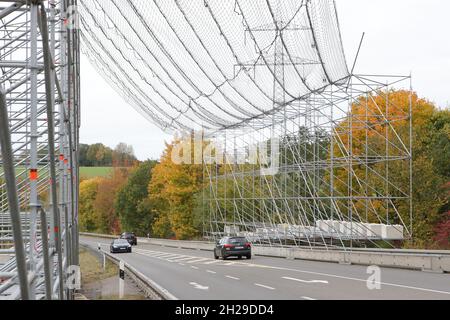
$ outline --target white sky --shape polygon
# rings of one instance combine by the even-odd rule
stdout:
[[[413,79],[413,86],[420,96],[426,97],[442,107],[450,106],[450,0],[336,0],[348,64],[350,69],[363,31],[367,33],[355,72],[367,74],[398,74],[407,75],[412,71]],[[161,131],[145,119],[122,99],[95,71],[87,59],[82,57],[82,118],[81,143],[92,143],[101,142],[111,147],[123,142],[133,145],[137,157],[141,160],[159,158],[164,148],[164,140],[170,141],[171,137]]]

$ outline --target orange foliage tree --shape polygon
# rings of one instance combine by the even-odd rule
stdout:
[[[196,202],[196,195],[202,190],[203,182],[202,164],[177,164],[172,161],[172,153],[175,147],[181,143],[190,143],[185,141],[177,140],[170,144],[166,144],[166,148],[159,162],[153,169],[151,181],[149,185],[149,197],[156,217],[153,226],[153,235],[157,237],[170,237],[174,236],[177,239],[191,239],[199,234],[198,220],[194,213]]]
[[[417,94],[402,90],[390,90],[360,98],[352,106],[350,115],[336,126],[335,131],[334,155],[336,159],[351,155],[354,160],[366,157],[375,161],[366,168],[355,165],[352,169],[352,184],[354,196],[363,195],[368,187],[370,195],[400,195],[401,189],[409,193],[409,168],[408,161],[390,161],[388,165],[381,158],[389,158],[407,159],[410,142],[410,102],[412,107],[412,138],[413,170],[413,233],[415,241],[414,246],[421,247],[433,246],[434,229],[437,223],[442,220],[442,208],[448,201],[448,197],[443,191],[443,185],[449,180],[450,156],[450,114],[448,110],[440,110],[428,100],[419,98]],[[391,223],[401,223],[402,220],[409,226],[409,201],[399,201],[396,204],[401,218],[390,208],[388,215],[392,218]],[[348,194],[348,168],[335,170],[336,188],[343,194]],[[372,200],[369,221],[379,222],[377,216],[386,216],[386,202],[382,200]],[[363,210],[365,204],[363,199],[354,203],[356,210]],[[389,177],[389,186],[382,177],[386,177],[386,171]],[[367,185],[359,184],[357,180],[367,181]],[[364,175],[369,172],[366,180]]]

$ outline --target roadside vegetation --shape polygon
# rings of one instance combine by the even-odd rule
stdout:
[[[181,141],[174,141],[166,144],[166,148],[159,161],[135,162],[131,168],[119,168],[120,160],[109,174],[83,180],[80,186],[80,223],[83,231],[119,234],[122,231],[135,231],[138,235],[178,239],[195,239],[201,235],[203,222],[201,197],[202,191],[207,193],[209,189],[203,185],[202,165],[177,165],[172,162],[171,153],[173,149]],[[437,108],[433,103],[414,94],[412,98],[413,106],[413,205],[413,229],[415,236],[414,243],[404,244],[409,247],[450,249],[450,110]],[[368,136],[355,129],[351,143],[356,153],[368,138],[371,149],[385,148],[385,143],[375,134]],[[408,109],[410,94],[406,91],[390,91],[390,97],[397,108],[391,108],[392,118],[398,113],[403,113]],[[391,170],[399,184],[403,189],[408,187],[409,171],[399,165]],[[408,121],[396,121],[393,126],[402,139],[409,140]],[[319,147],[324,150],[330,149],[330,141],[337,141],[324,134]],[[409,221],[409,207],[399,205],[400,215],[404,221]],[[352,108],[353,118],[363,117],[364,110],[356,104]],[[374,132],[385,133],[385,126],[374,117]],[[281,144],[306,143],[300,138],[294,141],[289,137]],[[377,177],[373,176],[374,188],[382,191],[385,185],[376,185]],[[385,211],[384,203],[375,203],[376,210]],[[369,103],[369,110],[376,114],[374,103]],[[231,208],[217,208],[224,212],[232,212]],[[344,171],[337,170],[336,176],[345,175]],[[348,141],[348,137],[340,135],[339,140]],[[382,100],[382,96],[374,96],[373,101]],[[344,121],[336,126],[344,127],[348,121]],[[374,173],[382,169],[373,167]],[[344,192],[346,187],[337,185]],[[347,132],[347,130],[336,130],[336,132]],[[224,183],[223,187],[233,185]],[[368,218],[376,220],[376,216]]]
[[[120,298],[118,294],[118,276],[119,270],[117,266],[106,258],[106,264],[104,269],[103,267],[103,263],[99,257],[87,249],[81,248],[79,253],[82,278],[81,279],[81,293],[87,298],[91,300],[119,300]],[[143,300],[146,298],[138,290],[131,286],[132,289],[126,290],[123,300]]]

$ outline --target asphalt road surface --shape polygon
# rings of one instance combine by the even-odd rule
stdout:
[[[369,281],[371,285],[369,290],[368,283],[369,275],[367,266],[345,265],[329,263],[255,256],[250,260],[243,259],[215,260],[212,252],[164,247],[155,245],[146,244],[138,240],[138,246],[133,248],[133,253],[116,254],[119,258],[135,268],[167,290],[178,299],[187,300],[362,300],[418,300],[450,300],[450,275],[381,267],[380,282]],[[109,251],[110,240],[86,237],[81,237],[81,243],[97,249],[99,242],[103,249]]]

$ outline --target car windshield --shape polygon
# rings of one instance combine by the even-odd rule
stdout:
[[[122,244],[128,244],[128,242],[126,240],[122,239],[117,239],[119,240],[115,240],[114,243],[115,244],[119,245]]]

